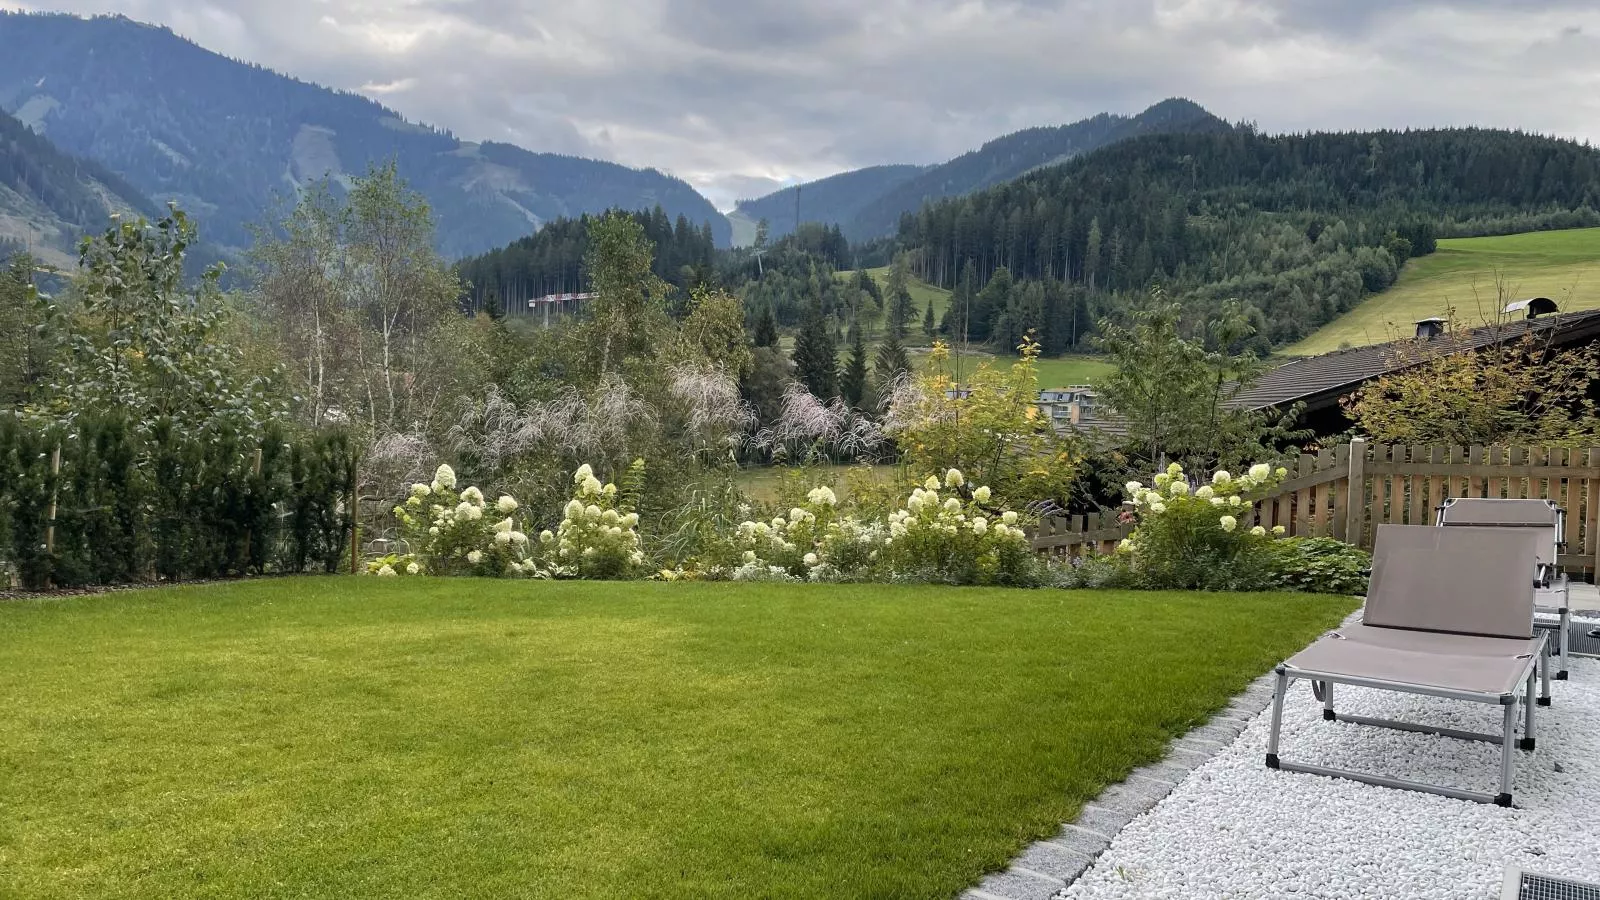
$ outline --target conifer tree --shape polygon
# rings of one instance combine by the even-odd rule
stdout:
[[[754,328],[754,347],[776,347],[779,339],[773,306],[769,303],[764,305]]]
[[[795,367],[795,375],[814,396],[826,400],[838,395],[837,354],[834,335],[822,311],[820,303],[814,302],[808,306],[804,321],[796,337],[794,349],[791,358]]]
[[[866,395],[867,387],[867,358],[866,351],[859,328],[852,327],[851,351],[840,379],[841,394],[847,403],[853,407],[860,408]]]
[[[932,339],[937,331],[937,322],[932,298],[930,298],[927,304],[922,326],[923,333],[927,338]]]
[[[875,355],[873,370],[873,384],[879,398],[888,396],[896,380],[904,373],[910,372],[911,367],[908,355],[903,345],[891,335],[889,339],[879,345]]]

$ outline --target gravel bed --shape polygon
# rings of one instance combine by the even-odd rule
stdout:
[[[1275,771],[1263,765],[1269,715],[1257,715],[1233,742],[1187,776],[1164,800],[1120,830],[1104,853],[1058,898],[1389,898],[1488,900],[1497,896],[1505,865],[1600,883],[1600,660],[1576,659],[1570,681],[1552,683],[1553,707],[1538,710],[1535,753],[1519,753],[1512,809],[1310,775]],[[1285,704],[1282,755],[1287,759],[1428,780],[1489,792],[1496,789],[1499,747],[1324,720],[1306,682],[1295,683]],[[1339,711],[1449,725],[1480,731],[1497,731],[1497,708],[1339,686]]]

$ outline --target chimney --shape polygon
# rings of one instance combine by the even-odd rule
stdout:
[[[1416,321],[1416,339],[1428,340],[1436,337],[1444,333],[1446,328],[1446,320],[1436,317]]]

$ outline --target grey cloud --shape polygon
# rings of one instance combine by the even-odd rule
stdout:
[[[874,0],[386,0],[28,0],[30,5],[81,12],[114,11],[165,24],[209,47],[332,86],[393,85],[377,98],[410,117],[450,128],[463,138],[505,140],[533,149],[599,156],[684,176],[722,205],[763,186],[879,162],[937,162],[1018,128],[1067,122],[1102,111],[1133,112],[1166,96],[1185,95],[1229,119],[1252,119],[1268,130],[1481,124],[1600,139],[1600,10],[1592,0],[1411,2],[1300,0]]]

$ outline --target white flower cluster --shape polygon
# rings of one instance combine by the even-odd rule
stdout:
[[[745,521],[738,526],[734,535],[734,546],[739,558],[731,576],[738,580],[751,580],[762,572],[781,571],[793,579],[818,581],[839,580],[846,573],[859,569],[874,555],[884,533],[882,526],[837,513],[838,499],[832,488],[821,486],[809,491],[805,506],[794,508],[767,521]]]
[[[1191,511],[1193,504],[1208,504],[1216,517],[1217,528],[1226,533],[1232,533],[1239,527],[1239,519],[1252,505],[1250,494],[1272,487],[1288,476],[1288,470],[1281,467],[1275,470],[1266,463],[1254,464],[1245,475],[1235,476],[1225,470],[1215,472],[1209,482],[1191,486],[1181,465],[1173,463],[1153,478],[1154,487],[1146,487],[1138,481],[1129,481],[1124,488],[1140,516],[1141,522],[1152,516],[1160,516],[1168,512],[1171,506],[1182,504],[1186,512]],[[1256,537],[1267,536],[1267,528],[1256,526],[1249,531]],[[1272,530],[1273,534],[1282,535],[1286,530],[1280,525]],[[1125,540],[1124,549],[1130,545]]]
[[[635,511],[622,512],[616,506],[617,489],[614,483],[602,483],[593,473],[592,467],[584,463],[573,475],[575,494],[563,509],[563,517],[556,530],[541,532],[540,542],[546,553],[553,553],[552,570],[554,574],[571,577],[624,578],[646,561],[638,531],[639,517]]]
[[[430,574],[478,574],[483,575],[534,574],[536,567],[527,557],[528,537],[516,528],[515,517],[521,506],[514,497],[502,494],[491,508],[481,490],[471,485],[456,493],[457,475],[449,465],[439,465],[431,484],[411,484],[406,501],[393,510],[411,552],[403,556],[386,557],[369,564],[369,572],[383,576]],[[485,515],[492,508],[501,517],[497,520]]]
[[[996,515],[982,507],[993,495],[987,486],[972,486],[958,469],[949,469],[942,482],[932,475],[906,499],[904,508],[890,514],[885,550],[891,576],[922,573],[957,582],[1004,583],[1025,565],[1033,550],[1016,511],[1005,510]]]

